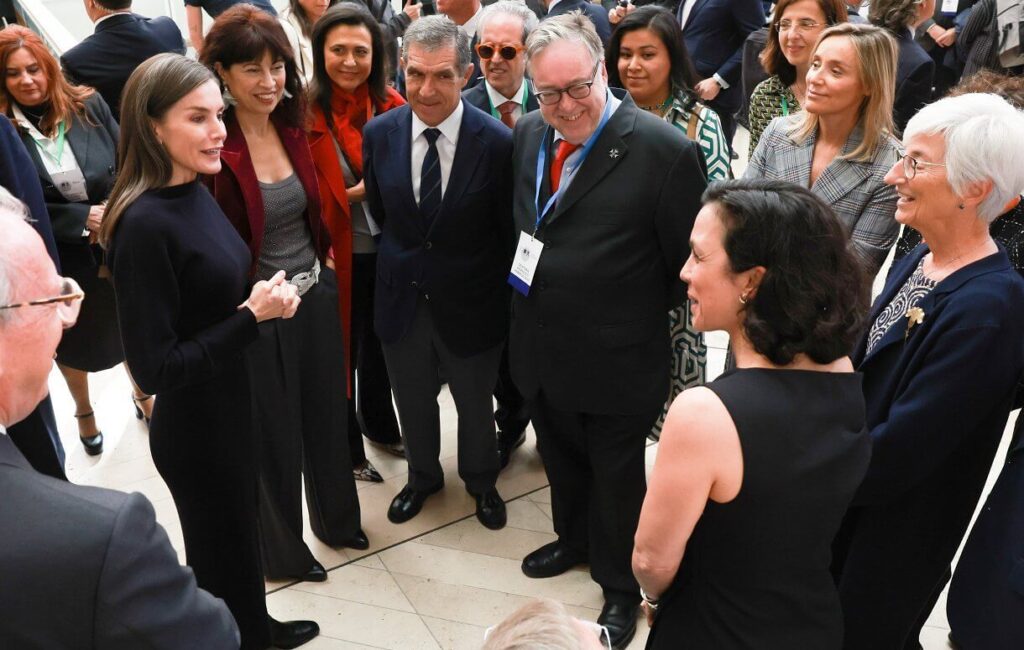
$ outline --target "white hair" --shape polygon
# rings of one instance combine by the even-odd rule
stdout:
[[[518,18],[524,27],[521,41],[525,44],[529,35],[539,26],[539,21],[535,13],[527,6],[523,0],[500,0],[496,3],[486,6],[482,11],[478,22],[477,33],[481,33],[489,21],[499,16],[505,16]]]
[[[1024,190],[1024,114],[996,94],[971,93],[939,100],[922,108],[909,122],[904,132],[904,142],[918,135],[943,135],[946,148],[944,163],[950,186],[956,195],[962,195],[973,182],[992,181],[992,191],[978,206],[978,216],[987,223],[994,221],[1004,210],[1006,205]]]
[[[26,206],[5,188],[0,185],[0,232],[10,232],[17,221],[28,221],[29,217]],[[0,243],[0,305],[7,305],[14,301],[13,279],[16,269],[11,254],[12,250],[10,246]],[[0,326],[4,325],[11,317],[10,310],[0,310]],[[9,241],[7,237],[2,238]]]
[[[526,55],[528,64],[541,52],[549,46],[559,41],[577,42],[583,44],[590,54],[594,66],[604,59],[604,48],[591,20],[581,11],[577,10],[550,18],[545,19],[530,35],[526,43]]]

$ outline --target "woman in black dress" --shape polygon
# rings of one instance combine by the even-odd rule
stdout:
[[[718,183],[707,190],[691,236],[692,252],[680,276],[688,283],[694,329],[728,331],[737,367],[707,386],[682,392],[670,409],[636,535],[633,565],[652,628],[647,648],[790,650],[794,648],[839,649],[843,641],[842,611],[829,569],[830,545],[849,502],[866,470],[870,452],[859,378],[846,355],[861,330],[868,302],[867,283],[841,224],[824,203],[807,189],[775,181],[737,181]]]
[[[91,88],[70,84],[64,79],[56,59],[37,35],[21,25],[12,25],[0,31],[0,69],[6,70],[0,105],[15,125],[39,176],[57,245],[62,272],[75,279],[87,294],[77,324],[64,334],[55,358],[75,403],[80,438],[87,454],[96,456],[103,451],[103,439],[90,400],[88,373],[105,370],[121,363],[124,357],[116,315],[114,291],[103,265],[103,254],[94,237],[104,216],[105,203],[114,183],[118,126],[103,98]],[[149,419],[153,400],[133,384],[136,417]]]
[[[148,60],[127,80],[122,107],[121,173],[114,187],[99,239],[108,249],[126,355],[140,385],[162,395],[153,412],[151,446],[154,463],[171,491],[181,521],[187,559],[200,587],[225,600],[240,627],[242,648],[295,647],[319,633],[315,622],[277,623],[267,615],[257,533],[258,438],[253,432],[250,392],[243,350],[259,338],[258,322],[293,316],[300,302],[294,287],[284,282],[284,273],[248,288],[249,250],[196,176],[218,173],[225,134],[221,91],[207,67],[178,55],[164,53]]]

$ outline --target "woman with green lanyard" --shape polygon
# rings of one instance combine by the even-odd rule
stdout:
[[[749,118],[749,154],[752,155],[765,128],[774,118],[799,112],[806,98],[806,78],[815,44],[822,31],[828,27],[848,20],[848,12],[843,0],[779,0],[773,12],[766,44],[760,56],[761,64],[770,77],[756,86],[750,99]]]
[[[102,97],[91,88],[68,84],[59,68],[59,64],[37,35],[21,25],[11,25],[0,31],[0,68],[6,71],[0,99],[1,108],[17,127],[23,142],[38,171],[57,246],[63,273],[75,279],[87,294],[76,326],[66,331],[57,352],[57,362],[75,403],[80,438],[87,454],[96,456],[103,451],[103,439],[90,401],[88,373],[107,369],[125,361],[117,322],[113,287],[103,264],[103,253],[95,241],[104,214],[105,202],[113,184],[119,129]],[[153,400],[132,383],[136,415],[149,421]]]
[[[638,106],[674,125],[699,144],[704,155],[708,182],[728,179],[731,175],[729,150],[718,115],[700,102],[692,89],[697,79],[681,36],[679,24],[671,12],[661,7],[648,5],[632,11],[618,23],[607,47],[609,86],[626,88]],[[659,436],[668,405],[682,390],[705,383],[707,349],[702,334],[693,330],[690,322],[689,307],[688,303],[669,311],[671,339],[671,384],[666,405],[650,433],[655,439]]]

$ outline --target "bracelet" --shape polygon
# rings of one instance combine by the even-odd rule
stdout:
[[[653,610],[657,610],[661,601],[657,598],[652,598],[646,593],[641,586],[640,592],[643,602],[647,604],[649,608]]]

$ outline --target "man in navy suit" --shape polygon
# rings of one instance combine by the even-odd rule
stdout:
[[[718,113],[728,142],[731,148],[736,126],[734,115],[740,108],[743,100],[741,78],[743,46],[750,33],[765,25],[765,13],[760,0],[682,0],[676,12],[683,31],[685,46],[702,81],[696,85],[695,92]]]
[[[94,23],[94,33],[61,56],[61,65],[67,76],[77,82],[96,88],[118,120],[121,94],[128,77],[144,61],[154,55],[166,52],[184,54],[185,46],[180,30],[171,18],[164,16],[150,19],[131,12],[131,0],[84,0],[86,13]]]
[[[508,328],[509,306],[505,285],[512,242],[511,192],[512,172],[511,132],[493,118],[463,101],[459,94],[472,72],[467,34],[446,16],[427,16],[413,23],[404,35],[402,57],[409,103],[372,119],[364,129],[364,175],[367,204],[383,231],[379,242],[374,326],[382,343],[407,450],[408,483],[391,503],[387,518],[398,524],[417,515],[427,497],[443,488],[444,476],[439,460],[440,429],[437,397],[440,389],[439,372],[443,367],[458,413],[458,473],[477,502],[476,515],[487,528],[498,529],[506,524],[505,506],[495,488],[499,465],[491,397]]]
[[[526,75],[525,48],[526,37],[537,27],[538,19],[530,9],[517,0],[501,0],[482,10],[478,27],[479,45],[492,56],[480,58],[485,81],[463,91],[462,95],[466,102],[489,114],[510,128],[525,114],[539,107]],[[513,451],[525,442],[525,431],[529,422],[525,400],[510,375],[507,345],[503,351],[494,396],[497,403],[495,419],[498,430],[498,449],[502,470],[506,467]]]
[[[611,29],[606,10],[600,5],[593,4],[587,0],[545,0],[547,4],[547,12],[545,19],[575,11],[581,11],[591,20],[602,43],[606,48],[611,34]]]

